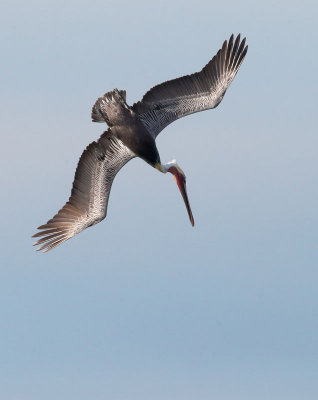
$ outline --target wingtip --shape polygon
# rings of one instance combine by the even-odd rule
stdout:
[[[40,230],[42,229],[46,229],[47,225],[48,224],[43,224],[45,225],[42,225],[38,227],[36,228]]]

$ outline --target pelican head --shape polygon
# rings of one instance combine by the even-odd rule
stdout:
[[[192,226],[194,226],[194,220],[191,209],[187,193],[186,186],[186,177],[183,171],[179,165],[177,164],[176,160],[171,161],[165,164],[157,163],[154,167],[163,173],[167,173],[168,172],[172,174],[177,184],[184,201],[188,214]]]

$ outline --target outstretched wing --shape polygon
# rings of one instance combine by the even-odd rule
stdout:
[[[84,151],[79,161],[76,171],[71,194],[69,200],[52,219],[45,224],[39,227],[41,231],[32,236],[35,237],[42,237],[33,245],[41,245],[38,250],[48,251],[72,237],[86,228],[103,220],[106,216],[108,200],[113,180],[120,169],[130,160],[136,155],[109,131],[103,133],[97,142],[92,142]]]
[[[154,87],[145,94],[141,101],[133,105],[134,110],[140,114],[140,118],[151,134],[155,137],[168,125],[177,119],[190,114],[201,111],[214,108],[220,103],[228,87],[234,78],[247,52],[248,48],[245,44],[246,39],[240,40],[240,35],[237,36],[235,42],[232,34],[229,40],[224,42],[222,47],[209,63],[199,72],[162,83]]]

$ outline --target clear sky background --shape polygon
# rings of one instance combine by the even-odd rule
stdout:
[[[0,94],[1,148],[0,395],[4,400],[131,400],[253,400],[318,399],[318,191],[317,72],[318,66],[317,1],[153,1],[7,1],[1,8],[1,90]],[[232,32],[246,36],[250,48],[245,61],[220,106],[215,110],[189,116],[170,125],[157,139],[162,162],[176,159],[187,175],[188,190],[196,225],[191,227],[180,195],[171,176],[160,174],[138,158],[132,161],[117,175],[111,194],[107,219],[47,254],[36,253],[31,237],[37,227],[51,218],[68,199],[78,158],[86,145],[97,138],[107,126],[90,123],[90,109],[99,95],[114,88],[126,89],[128,104],[137,101],[151,87],[166,80],[200,70],[212,57]]]

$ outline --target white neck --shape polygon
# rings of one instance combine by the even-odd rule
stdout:
[[[168,171],[171,166],[175,166],[178,167],[178,165],[176,161],[177,160],[173,160],[165,164],[161,164],[162,168],[164,173],[168,172]]]

